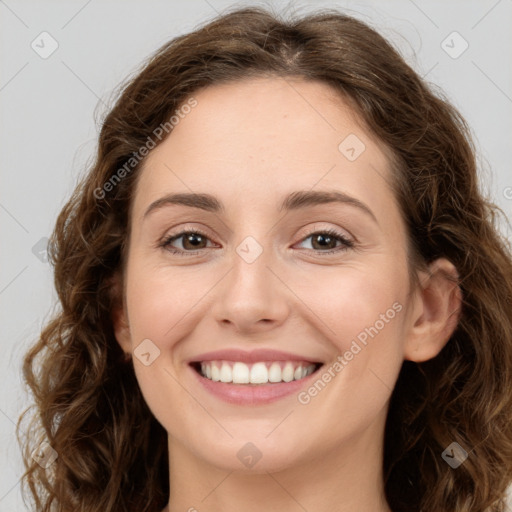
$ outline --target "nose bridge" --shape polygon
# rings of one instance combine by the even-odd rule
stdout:
[[[261,242],[252,236],[246,236],[235,248],[232,260],[232,267],[221,289],[221,294],[218,298],[216,312],[217,320],[234,324],[239,330],[248,330],[265,325],[280,323],[286,315],[287,309],[286,300],[282,285],[271,270],[273,263],[276,259],[272,251],[272,244],[269,238],[265,237],[266,244],[263,240]]]
[[[235,249],[235,254],[233,258],[233,269],[231,279],[231,293],[238,297],[239,303],[244,303],[248,306],[257,307],[261,308],[265,303],[269,304],[269,299],[272,294],[272,290],[275,284],[271,281],[272,274],[269,269],[274,258],[271,252],[270,244],[263,241],[260,243],[254,236],[247,236],[242,241]]]

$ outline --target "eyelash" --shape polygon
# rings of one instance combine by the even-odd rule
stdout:
[[[311,251],[324,255],[342,252],[354,247],[354,242],[350,240],[334,229],[327,229],[323,230],[318,230],[312,232],[301,240],[302,242],[314,235],[323,234],[337,239],[344,245],[337,248],[324,251],[309,249]],[[184,236],[184,235],[193,234],[199,235],[208,239],[210,238],[204,233],[195,229],[191,229],[165,237],[158,245],[162,248],[171,253],[180,256],[189,256],[197,254],[204,249],[200,249],[195,251],[185,251],[171,247],[170,243]]]

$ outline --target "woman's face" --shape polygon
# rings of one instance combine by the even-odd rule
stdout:
[[[325,83],[263,78],[205,88],[194,95],[197,103],[179,122],[170,136],[147,156],[134,197],[125,281],[126,309],[122,315],[130,330],[117,320],[116,337],[126,351],[132,353],[137,380],[150,409],[169,434],[170,448],[204,463],[230,470],[276,471],[344,450],[380,445],[389,399],[404,358],[412,324],[405,227],[389,184],[392,172],[385,151],[359,124],[351,111]]]

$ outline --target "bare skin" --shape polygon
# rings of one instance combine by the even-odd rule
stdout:
[[[390,396],[404,360],[424,361],[437,356],[457,324],[461,295],[443,273],[458,276],[452,264],[443,258],[433,263],[429,273],[420,273],[421,286],[411,292],[408,274],[405,225],[389,185],[391,171],[387,151],[363,127],[349,107],[324,83],[276,79],[257,79],[210,87],[194,94],[198,105],[175,127],[172,134],[148,155],[134,197],[127,267],[123,279],[125,304],[113,315],[117,340],[127,353],[133,353],[142,340],[149,339],[161,352],[147,367],[134,355],[134,368],[147,404],[169,435],[170,502],[163,512],[303,511],[316,512],[391,511],[384,497],[382,469],[383,435]],[[314,397],[305,388],[302,403],[296,393],[271,403],[252,406],[226,403],[203,388],[188,363],[193,356],[218,349],[274,349],[308,356],[324,364],[317,378],[352,348],[352,342],[371,325],[379,331],[352,357],[343,357],[346,363]],[[308,205],[288,211],[278,209],[287,194],[298,191],[339,191],[365,204],[369,212],[348,202]],[[210,193],[225,206],[218,213],[181,205],[164,205],[143,216],[152,203],[166,195],[176,193]],[[250,264],[235,250],[250,235],[263,251]],[[243,464],[236,453],[250,441],[262,457],[252,468]],[[164,237],[200,229],[199,245],[191,247],[185,235],[159,247]],[[327,228],[354,243],[350,247],[332,235],[325,249],[317,235]],[[347,147],[339,144],[350,134],[356,134]]]

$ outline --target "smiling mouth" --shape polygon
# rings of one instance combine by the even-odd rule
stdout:
[[[296,361],[262,361],[249,364],[237,361],[233,361],[215,360],[217,361],[209,361],[195,362],[191,363],[191,367],[202,377],[212,381],[217,382],[246,385],[257,385],[287,383],[296,380],[301,380],[316,372],[322,365],[322,363],[316,363]]]

